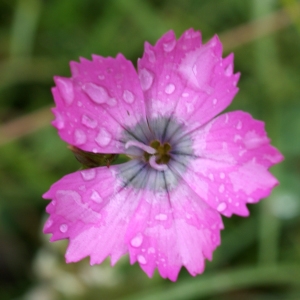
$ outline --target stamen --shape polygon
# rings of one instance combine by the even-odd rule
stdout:
[[[136,141],[129,140],[131,141],[126,142],[125,147],[127,149],[132,146],[137,147],[141,149],[150,154],[154,154],[156,153],[156,149],[155,149],[140,142]]]
[[[153,154],[153,156],[151,156],[149,160],[149,164],[155,169],[159,171],[165,171],[169,168],[168,167],[166,164],[157,164],[156,162],[156,158]]]

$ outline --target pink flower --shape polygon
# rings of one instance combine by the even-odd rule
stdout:
[[[92,55],[92,61],[81,58],[80,63],[71,62],[72,78],[55,77],[56,87],[52,88],[56,106],[53,110],[56,118],[53,124],[58,130],[60,137],[68,143],[85,151],[96,153],[123,153],[130,157],[131,161],[118,165],[97,167],[75,172],[57,181],[43,197],[52,200],[46,209],[50,215],[43,232],[52,234],[51,240],[70,239],[66,255],[67,262],[76,262],[90,255],[90,264],[99,264],[109,255],[113,266],[123,254],[129,253],[131,263],[138,262],[143,270],[151,277],[156,267],[162,277],[175,281],[182,265],[193,275],[203,272],[205,259],[212,259],[212,253],[220,243],[220,231],[223,227],[221,215],[229,217],[233,214],[244,216],[249,214],[247,204],[256,202],[270,194],[271,190],[278,182],[268,171],[269,167],[281,161],[283,157],[270,143],[265,131],[263,122],[255,120],[247,113],[239,111],[219,115],[231,102],[238,90],[237,85],[239,74],[233,74],[233,54],[222,59],[222,45],[216,35],[208,43],[202,44],[199,32],[189,29],[177,41],[172,30],[168,32],[153,46],[146,42],[144,55],[138,62],[138,70],[120,54],[115,58]]]

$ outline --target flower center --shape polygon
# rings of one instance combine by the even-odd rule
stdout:
[[[167,164],[169,161],[171,157],[169,153],[171,149],[171,145],[168,143],[161,144],[158,140],[155,140],[150,143],[150,147],[154,148],[156,150],[155,155],[156,159],[155,160],[157,164]],[[144,152],[144,158],[148,163],[151,157],[151,156],[148,152]]]
[[[143,157],[144,161],[145,161],[150,164],[150,166],[156,170],[160,171],[164,171],[168,169],[167,163],[168,163],[171,157],[169,153],[171,149],[171,144],[167,143],[162,144],[157,140],[152,141],[149,146],[137,141],[134,141],[130,140],[125,144],[125,148],[128,149],[128,148],[133,146],[141,149],[144,150]]]

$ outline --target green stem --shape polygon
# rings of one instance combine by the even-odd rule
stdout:
[[[268,133],[274,139],[278,134],[278,130],[277,113],[279,106],[277,102],[280,86],[275,87],[272,80],[278,73],[278,59],[276,43],[273,36],[270,36],[258,41],[254,44],[255,50],[255,58],[256,62],[255,66],[257,79],[262,87],[262,96],[265,100],[261,105],[262,116],[268,126]],[[262,263],[271,264],[277,262],[279,247],[279,239],[281,224],[280,220],[272,214],[272,196],[260,203],[260,219],[259,242],[259,261]],[[276,0],[267,0],[263,1],[259,0],[253,0],[253,20],[271,12],[276,3]],[[256,28],[256,31],[259,32],[260,28]]]
[[[13,21],[11,39],[11,57],[21,57],[19,56],[27,57],[31,56],[33,48],[34,40],[41,9],[41,0],[19,0],[16,9]]]

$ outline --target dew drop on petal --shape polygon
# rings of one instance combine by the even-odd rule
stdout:
[[[242,127],[242,123],[243,122],[239,121],[236,127],[239,131]]]
[[[228,114],[225,114],[225,123],[228,123],[229,119],[229,118]]]
[[[114,98],[109,98],[107,102],[108,105],[112,106],[116,106],[117,102],[118,101]]]
[[[174,38],[173,40],[163,43],[163,47],[165,52],[171,52],[174,48],[176,44],[176,40]]]
[[[220,212],[224,211],[227,207],[226,203],[222,202],[218,205],[217,210]]]
[[[189,93],[182,93],[182,96],[186,98],[187,97],[189,97]]]
[[[252,197],[248,197],[247,202],[250,203],[254,203],[255,201]]]
[[[235,135],[234,138],[234,142],[236,142],[243,139],[242,138],[240,135]]]
[[[92,168],[90,169],[83,170],[80,172],[82,177],[85,181],[88,181],[94,179],[96,175],[96,170]]]
[[[55,125],[57,129],[63,129],[65,127],[65,123],[63,117],[57,112],[55,112],[56,118],[54,122],[54,126]]]
[[[197,76],[198,70],[197,69],[197,65],[195,64],[192,69],[193,72],[195,76]]]
[[[143,237],[141,233],[139,233],[130,241],[132,242],[130,242],[133,247],[140,247],[143,241]]]
[[[104,87],[99,86],[93,83],[87,83],[82,87],[85,92],[90,98],[92,101],[98,104],[108,103],[110,99],[110,98],[107,91]]]
[[[167,85],[165,89],[165,93],[170,94],[172,94],[175,90],[175,85],[171,83]]]
[[[156,252],[155,249],[156,248],[151,247],[149,248],[148,249],[148,253],[150,254],[154,254]]]
[[[224,184],[221,184],[219,188],[219,192],[222,193],[224,192],[225,188]]]
[[[230,76],[232,75],[233,71],[233,67],[234,66],[230,65],[225,69],[225,75],[229,77]]]
[[[61,224],[63,225],[60,225],[60,231],[63,233],[67,232],[68,228],[69,227],[65,224]]]
[[[159,214],[155,216],[155,219],[158,220],[162,221],[167,220],[167,215],[165,214]]]
[[[96,138],[95,139],[96,142],[99,146],[104,147],[108,145],[111,141],[112,137],[110,133],[104,128],[101,128],[99,131],[99,132]]]
[[[74,98],[74,93],[73,84],[71,80],[66,78],[57,78],[56,81],[57,86],[60,93],[67,105],[69,105],[73,102]]]
[[[95,120],[88,116],[84,114],[82,117],[81,121],[83,125],[84,125],[89,128],[93,129],[97,127],[98,123],[97,120]]]
[[[49,219],[46,221],[44,228],[46,228],[44,229],[51,227],[53,223],[53,220]]]
[[[101,203],[103,200],[99,193],[98,192],[94,190],[91,196],[91,200],[92,200],[97,203]]]
[[[211,172],[209,175],[209,179],[212,181],[214,181],[214,176]]]
[[[138,262],[141,264],[146,264],[147,262],[146,258],[142,255],[138,255],[137,258]]]
[[[123,98],[125,102],[129,103],[133,103],[135,99],[133,93],[128,90],[124,90],[123,94]]]
[[[156,60],[155,54],[152,50],[148,49],[146,51],[147,55],[148,53],[149,61],[152,63],[154,63]]]
[[[218,100],[215,98],[213,100],[213,105],[216,105]]]
[[[153,82],[154,77],[152,73],[151,73],[146,69],[142,69],[139,73],[139,77],[142,89],[144,91],[148,90],[151,86]]]
[[[85,143],[87,139],[86,135],[82,130],[78,129],[76,129],[74,133],[74,140],[76,145],[81,145]]]

